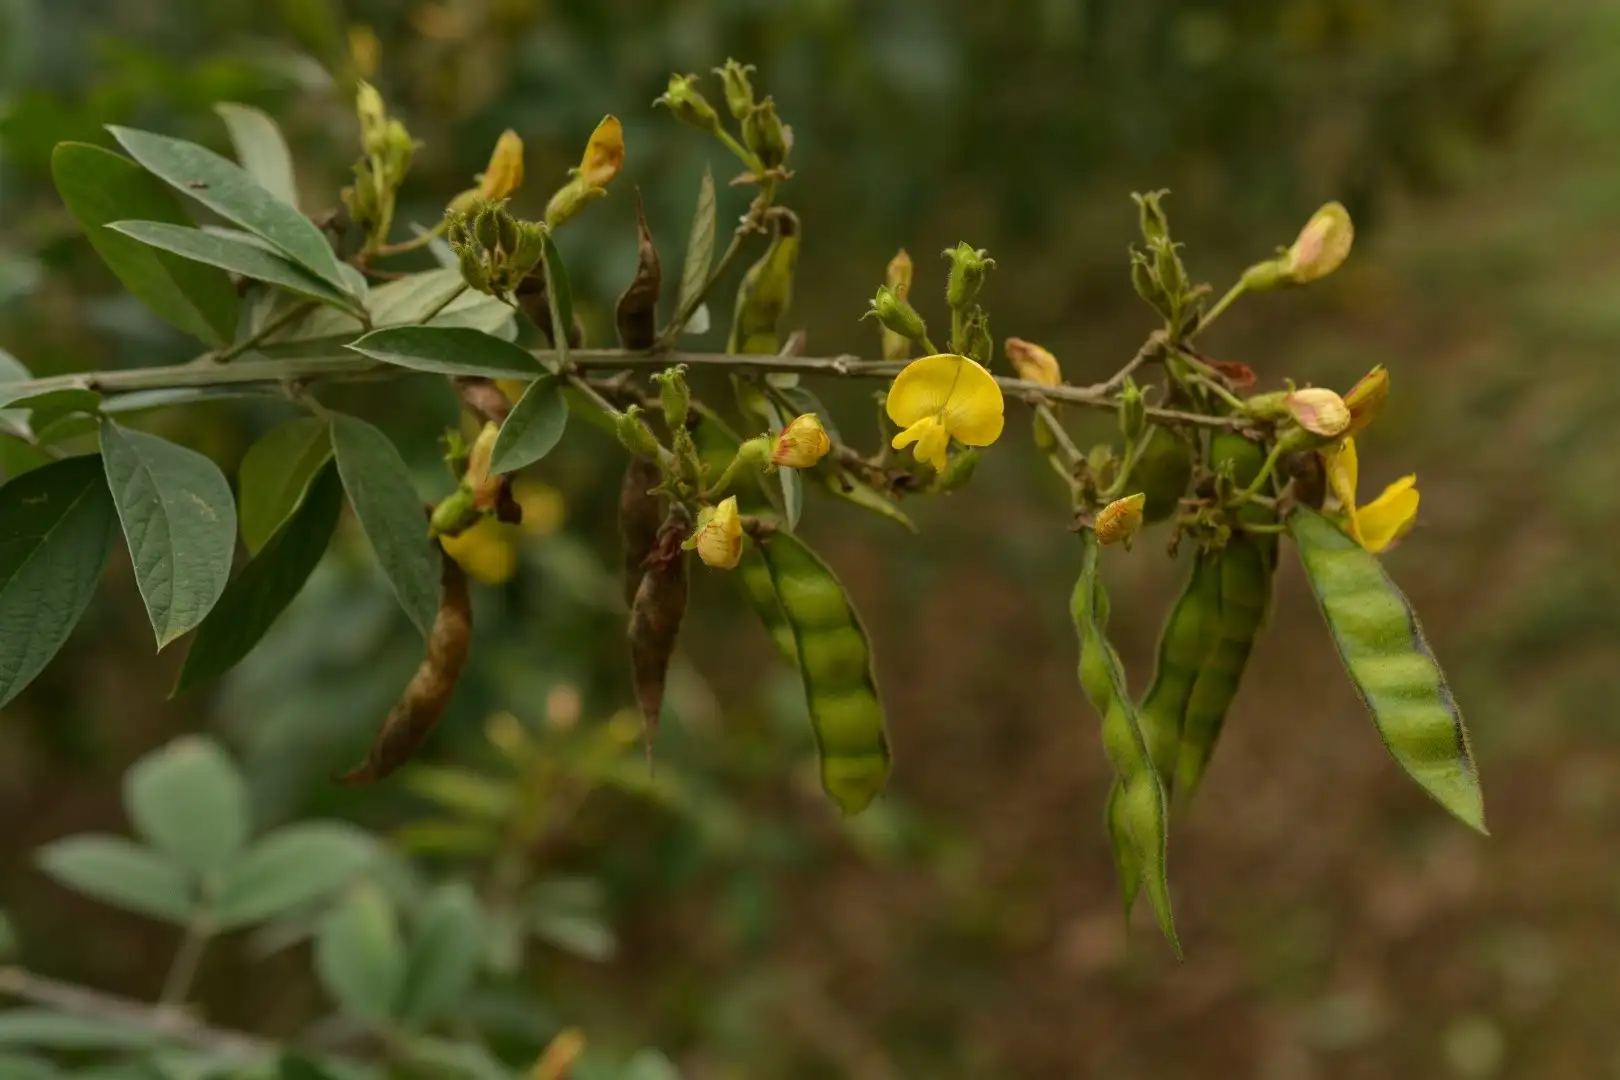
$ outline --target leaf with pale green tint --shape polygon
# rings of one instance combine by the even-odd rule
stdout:
[[[335,458],[348,499],[384,573],[405,611],[425,637],[430,634],[439,606],[440,578],[437,547],[429,537],[427,512],[402,455],[384,433],[364,421],[342,414],[332,417],[331,428]]]
[[[568,271],[550,231],[542,233],[543,245],[543,259],[546,269],[547,296],[554,334],[554,346],[565,363],[569,347],[568,341],[573,325],[573,305],[572,288]]]
[[[100,257],[128,291],[167,323],[213,346],[223,346],[234,337],[238,320],[238,297],[230,278],[220,271],[154,248],[106,228],[113,221],[136,219],[183,227],[192,223],[172,194],[156,179],[130,159],[95,145],[68,142],[57,145],[52,155],[52,173],[58,192]]]
[[[197,630],[173,690],[174,696],[228,671],[249,654],[302,589],[329,546],[341,515],[343,492],[336,470],[327,466],[318,474],[302,504],[228,585],[216,605]]]
[[[406,954],[394,910],[377,889],[367,886],[355,888],[322,919],[315,941],[315,970],[328,995],[346,1012],[371,1023],[384,1023],[394,1016],[403,987],[406,971]]]
[[[239,164],[262,188],[296,210],[298,203],[296,183],[292,155],[279,126],[268,114],[254,107],[237,103],[221,102],[213,108],[226,124]]]
[[[399,1004],[399,1016],[408,1023],[425,1024],[440,1018],[455,1005],[471,986],[486,948],[484,911],[472,889],[461,882],[440,885],[428,898],[419,912],[409,946],[404,988]]]
[[[247,788],[239,770],[216,741],[208,737],[184,736],[142,758],[126,772],[123,785],[125,808],[137,832],[154,848],[202,878],[219,872],[245,843],[251,829]]]
[[[341,292],[348,292],[348,283],[325,235],[313,222],[260,185],[242,167],[201,146],[167,136],[111,125],[107,128],[137,162],[176,189],[272,244],[299,265]]]
[[[73,413],[50,420],[35,431],[35,439],[41,447],[51,447],[89,436],[94,437],[99,429],[99,418],[79,413]]]
[[[199,624],[221,595],[229,578],[236,538],[235,504],[227,481],[215,464],[206,456],[149,434],[122,428],[110,421],[101,422],[101,450],[108,483],[131,555],[134,571],[160,650]]]
[[[458,327],[420,326],[404,326],[373,331],[353,343],[348,348],[380,362],[417,371],[437,374],[528,379],[537,378],[543,371],[537,360],[520,346],[476,330]]]
[[[50,462],[0,485],[0,706],[4,706],[35,678],[66,641],[88,605],[112,551],[119,526],[98,456],[85,456]]]
[[[419,324],[431,314],[429,325],[465,327],[493,334],[512,323],[513,309],[492,296],[465,289],[459,270],[433,270],[407,276],[372,289],[365,302],[373,329]],[[316,347],[347,345],[367,330],[355,316],[329,307],[314,310],[269,337],[259,351],[268,356],[301,355]]]
[[[123,220],[109,223],[108,228],[141,243],[195,262],[213,266],[284,289],[307,299],[351,311],[358,310],[357,302],[279,254],[229,235],[158,222],[139,220]]]
[[[60,884],[104,903],[174,924],[185,924],[193,914],[195,898],[191,881],[184,866],[165,855],[119,836],[83,833],[44,846],[35,857],[41,869]]]
[[[242,459],[238,473],[238,514],[241,537],[249,553],[256,556],[279,527],[294,514],[302,503],[315,477],[331,456],[330,429],[328,423],[313,417],[299,417],[270,430],[252,445]]]
[[[698,200],[692,223],[688,247],[681,275],[676,311],[683,311],[693,298],[700,293],[707,280],[713,257],[716,233],[716,193],[711,169],[706,166],[700,185]],[[708,329],[706,317],[701,331],[688,326],[680,329],[687,333],[702,333]]]
[[[132,1050],[161,1044],[169,1039],[151,1026],[103,1016],[81,1016],[40,1007],[20,1007],[0,1011],[0,1047],[28,1046],[63,1051]]]
[[[0,1054],[0,1077],[4,1077],[8,1080],[55,1080],[63,1075],[54,1064],[43,1058],[28,1054],[7,1052]]]
[[[557,377],[548,375],[534,381],[508,415],[501,427],[491,453],[490,472],[499,474],[517,470],[539,461],[558,445],[565,431],[568,415],[568,405],[561,393],[561,383]]]
[[[215,923],[223,930],[267,921],[329,896],[369,869],[378,857],[377,843],[360,828],[341,823],[314,821],[283,826],[259,838],[228,867],[222,876],[214,910]]]

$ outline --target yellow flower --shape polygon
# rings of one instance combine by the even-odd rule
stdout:
[[[702,509],[692,538],[686,543],[696,549],[701,560],[710,567],[721,569],[732,569],[740,560],[743,543],[743,532],[736,497],[731,495],[716,506]]]
[[[1289,412],[1300,427],[1316,435],[1332,438],[1343,434],[1350,425],[1352,418],[1346,402],[1335,392],[1329,389],[1316,387],[1308,387],[1287,393],[1284,402]]]
[[[1111,502],[1099,512],[1094,525],[1094,530],[1100,544],[1107,545],[1122,542],[1128,550],[1131,539],[1141,525],[1146,498],[1146,493],[1138,493]]]
[[[1002,432],[1004,403],[1000,387],[985,368],[967,357],[950,354],[939,354],[912,361],[896,378],[887,395],[886,408],[889,419],[904,429],[891,440],[895,450],[914,444],[914,456],[941,471],[946,467],[948,443],[952,437],[969,446],[986,446],[995,442]]]
[[[625,157],[625,146],[621,122],[613,115],[606,115],[590,137],[580,165],[578,175],[589,187],[604,188],[620,173]]]
[[[831,447],[830,439],[816,413],[807,413],[797,417],[786,426],[779,435],[771,455],[771,462],[778,466],[799,469],[811,468],[828,453]]]
[[[479,193],[484,200],[495,201],[509,198],[521,185],[524,173],[523,148],[522,140],[514,130],[508,129],[499,137],[486,169],[479,179]]]
[[[1004,345],[1005,352],[1020,379],[1049,387],[1058,386],[1062,381],[1061,370],[1053,354],[1043,347],[1016,337],[1008,337]]]
[[[566,505],[562,494],[555,488],[540,481],[521,479],[513,482],[512,491],[514,500],[522,510],[522,530],[529,535],[542,537],[553,535],[561,529],[566,517]]]
[[[1415,522],[1419,504],[1415,475],[1405,476],[1391,484],[1373,501],[1364,505],[1357,505],[1358,459],[1353,438],[1345,438],[1337,448],[1322,452],[1329,486],[1342,504],[1350,536],[1368,551],[1378,553],[1386,550],[1409,530]]]
[[[1382,365],[1377,365],[1345,394],[1343,399],[1350,412],[1351,422],[1345,433],[1352,436],[1367,428],[1381,412],[1389,394],[1389,374]]]
[[[445,552],[453,559],[474,579],[488,585],[500,585],[510,580],[517,570],[518,552],[512,536],[514,529],[489,516],[485,516],[457,536],[440,536],[439,541]]]
[[[1338,202],[1331,202],[1320,208],[1301,231],[1286,255],[1286,275],[1295,284],[1304,284],[1326,276],[1336,270],[1348,258],[1354,239],[1353,223],[1346,208]]]

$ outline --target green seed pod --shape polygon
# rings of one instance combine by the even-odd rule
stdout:
[[[1147,443],[1139,453],[1126,486],[1130,490],[1143,492],[1146,496],[1143,517],[1144,524],[1154,524],[1170,518],[1178,509],[1193,474],[1193,456],[1191,444],[1170,429],[1155,425],[1149,435]]]
[[[1167,791],[1170,795],[1188,709],[1200,672],[1206,667],[1220,635],[1221,601],[1221,563],[1218,555],[1199,553],[1191,575],[1161,631],[1154,677],[1140,704],[1139,715],[1153,765]]]
[[[1124,915],[1127,922],[1142,884],[1141,861],[1134,838],[1125,817],[1124,784],[1116,777],[1112,782],[1105,808],[1105,827],[1114,856],[1117,879],[1123,901]]]
[[[493,202],[484,204],[475,217],[473,223],[473,236],[486,253],[495,253],[500,245],[502,229],[502,218],[507,217],[502,203]]]
[[[1129,693],[1122,664],[1106,637],[1107,595],[1100,578],[1100,542],[1091,530],[1082,531],[1082,567],[1071,598],[1071,613],[1080,645],[1079,676],[1083,690],[1102,719],[1104,748],[1122,787],[1121,806],[1108,812],[1111,823],[1118,817],[1131,840],[1142,879],[1161,929],[1178,957],[1182,954],[1174,927],[1166,873],[1168,818],[1165,790],[1153,766],[1137,712]]]
[[[784,208],[772,210],[773,237],[765,253],[746,273],[739,289],[733,323],[727,350],[730,354],[753,355],[775,354],[780,349],[779,324],[791,305],[795,272],[800,244],[800,229],[798,217]]]
[[[792,628],[788,622],[772,581],[769,569],[756,549],[750,548],[745,551],[735,575],[744,588],[745,597],[759,616],[779,653],[786,662],[796,667],[799,663],[797,645]]]
[[[627,606],[632,606],[644,574],[647,558],[652,554],[665,513],[663,498],[651,491],[662,483],[662,475],[656,463],[649,458],[631,455],[621,486],[619,506],[619,521],[623,552],[623,588]]]
[[[1407,599],[1387,575],[1379,561],[1325,517],[1307,508],[1295,507],[1286,524],[1341,659],[1391,755],[1408,775],[1452,814],[1478,832],[1485,833],[1483,797],[1466,727],[1449,687]]]
[[[778,530],[760,541],[759,550],[795,644],[808,707],[821,760],[821,777],[824,790],[846,816],[864,810],[885,786],[892,766],[883,712],[873,672],[867,636],[853,606],[833,571],[796,535]]]
[[[615,321],[621,347],[628,350],[643,350],[652,348],[657,338],[657,307],[661,286],[661,268],[658,253],[647,223],[639,189],[636,194],[638,259],[634,279],[616,304]]]
[[[690,517],[682,506],[677,503],[671,505],[631,605],[628,633],[635,692],[649,742],[658,725],[665,693],[668,670],[687,605],[688,589],[685,557],[678,546],[691,527]]]

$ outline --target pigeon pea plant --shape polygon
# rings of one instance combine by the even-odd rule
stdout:
[[[1102,718],[1102,743],[1115,775],[1104,813],[1127,909],[1142,890],[1177,953],[1165,864],[1172,807],[1195,794],[1265,616],[1282,539],[1295,547],[1339,653],[1394,759],[1451,813],[1483,832],[1482,801],[1462,719],[1410,607],[1377,560],[1413,524],[1419,496],[1410,476],[1368,503],[1358,503],[1356,435],[1376,418],[1390,385],[1380,366],[1347,392],[1291,384],[1257,393],[1251,369],[1204,353],[1199,338],[1240,298],[1323,279],[1350,254],[1353,225],[1340,204],[1322,207],[1290,246],[1251,266],[1219,300],[1189,276],[1158,193],[1136,195],[1143,244],[1129,253],[1132,282],[1162,322],[1120,371],[1095,386],[1070,386],[1047,349],[1013,337],[998,350],[982,295],[996,260],[966,242],[944,252],[947,329],[934,330],[912,302],[914,266],[903,250],[890,264],[867,313],[881,328],[881,359],[804,356],[804,334],[784,332],[804,229],[787,204],[793,132],[752,85],[752,69],[730,61],[720,71],[726,117],[703,96],[696,76],[676,76],[654,104],[719,141],[743,166],[728,186],[753,193],[717,258],[719,191],[705,174],[677,284],[666,291],[659,249],[640,216],[637,270],[615,307],[616,348],[588,345],[555,234],[610,189],[626,157],[620,122],[606,117],[539,222],[516,218],[505,201],[524,180],[521,139],[503,135],[485,171],[434,226],[394,240],[395,193],[408,178],[415,140],[369,86],[357,98],[363,152],[339,211],[309,218],[292,202],[286,151],[270,119],[235,106],[222,110],[244,168],[190,142],[117,127],[111,133],[129,156],[81,143],[58,146],[54,171],[64,199],[112,270],[157,313],[210,346],[193,364],[30,380],[20,368],[0,390],[13,458],[32,464],[0,489],[0,704],[14,696],[62,646],[122,533],[160,648],[189,635],[180,690],[222,674],[252,649],[318,562],[348,501],[405,613],[424,636],[427,655],[363,759],[339,779],[374,783],[412,758],[441,717],[469,654],[472,614],[467,578],[488,523],[522,516],[510,485],[560,444],[572,417],[612,432],[628,453],[620,509],[633,688],[651,752],[694,563],[731,574],[802,681],[828,796],[843,814],[859,814],[886,787],[892,751],[863,623],[834,571],[799,531],[809,487],[913,529],[901,502],[959,489],[1003,431],[1007,398],[1026,406],[1035,440],[1068,490],[1080,569],[1072,600],[1083,690]],[[318,400],[326,384],[428,374],[447,379],[471,423],[443,440],[455,491],[427,506],[388,436]],[[1167,550],[1197,549],[1189,582],[1167,621],[1152,685],[1138,698],[1109,642],[1101,563],[1155,525],[1168,528]],[[242,463],[236,489],[209,459],[123,424],[129,413],[244,390],[284,393],[309,413],[270,432]],[[876,450],[860,450],[805,383],[807,377],[884,379]],[[724,354],[682,352],[681,337],[706,325],[715,289],[745,254],[763,247],[741,277]],[[1061,413],[1078,407],[1117,414],[1117,440],[1082,451]],[[404,276],[378,268],[384,260],[426,247],[443,268]],[[175,192],[229,224],[195,227]],[[674,291],[672,317],[658,319],[665,292]],[[249,557],[233,576],[238,536]]]

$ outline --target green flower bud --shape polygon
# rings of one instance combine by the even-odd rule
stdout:
[[[1154,258],[1154,272],[1172,308],[1179,308],[1181,300],[1188,290],[1188,279],[1180,258],[1177,245],[1165,239],[1151,245]]]
[[[555,192],[548,202],[545,213],[545,220],[548,225],[555,228],[577,214],[590,202],[607,194],[606,188],[591,185],[582,177],[576,177]]]
[[[545,239],[547,232],[545,226],[537,222],[520,222],[516,223],[517,236],[515,244],[507,256],[506,262],[515,279],[520,280],[534,270],[543,256]]]
[[[1292,283],[1289,274],[1288,258],[1284,257],[1255,264],[1243,272],[1241,281],[1245,291],[1257,293],[1271,291]]]
[[[478,292],[490,293],[490,285],[488,269],[476,249],[469,245],[458,250],[457,254],[459,266],[463,279],[469,287]]]
[[[637,405],[633,405],[615,418],[615,431],[620,442],[631,452],[643,457],[657,460],[662,449],[657,439],[645,423],[640,418],[641,407]]]
[[[783,126],[777,114],[773,99],[769,96],[749,111],[742,124],[745,145],[758,157],[762,166],[767,170],[779,167],[785,160],[788,148]]]
[[[871,309],[861,317],[875,316],[882,327],[913,341],[921,341],[926,335],[926,324],[899,289],[886,285],[879,287],[871,302]]]
[[[696,88],[697,76],[693,75],[684,76],[672,74],[666,92],[654,101],[654,106],[662,105],[670,109],[677,119],[701,130],[713,133],[720,129],[719,117],[714,109]]]
[[[942,254],[952,262],[946,291],[947,301],[952,310],[964,311],[975,302],[984,282],[988,270],[994,267],[995,263],[984,249],[973,249],[963,241],[952,249],[948,249]]]
[[[722,77],[727,106],[733,117],[738,120],[745,120],[755,106],[754,92],[748,75],[756,69],[751,65],[743,65],[732,59],[728,59],[724,67],[713,70]]]
[[[1122,433],[1128,444],[1133,444],[1143,434],[1146,419],[1145,406],[1141,390],[1133,380],[1127,377],[1121,392],[1120,424]]]
[[[1169,227],[1167,217],[1161,206],[1161,199],[1169,193],[1166,189],[1144,194],[1133,193],[1132,198],[1138,205],[1141,232],[1145,242],[1151,247],[1157,243],[1169,239]]]
[[[975,307],[969,315],[964,328],[963,353],[987,368],[991,365],[994,354],[994,343],[990,334],[988,314],[981,308]]]
[[[510,214],[503,213],[496,216],[495,220],[496,234],[499,239],[500,254],[508,256],[517,254],[518,244],[522,242],[522,237],[518,230],[517,219]]]
[[[477,522],[481,515],[475,504],[474,492],[465,487],[459,487],[437,505],[432,512],[429,531],[431,536],[457,536]]]
[[[478,213],[473,223],[473,234],[478,244],[486,252],[493,253],[499,250],[502,226],[500,219],[506,215],[502,203],[485,203]]]
[[[1148,258],[1144,253],[1133,248],[1130,252],[1131,262],[1131,277],[1133,285],[1139,296],[1158,312],[1168,318],[1170,314],[1170,304]]]
[[[666,422],[671,431],[684,429],[688,415],[691,397],[690,389],[685,378],[686,365],[676,365],[652,377],[660,385],[660,399]]]

